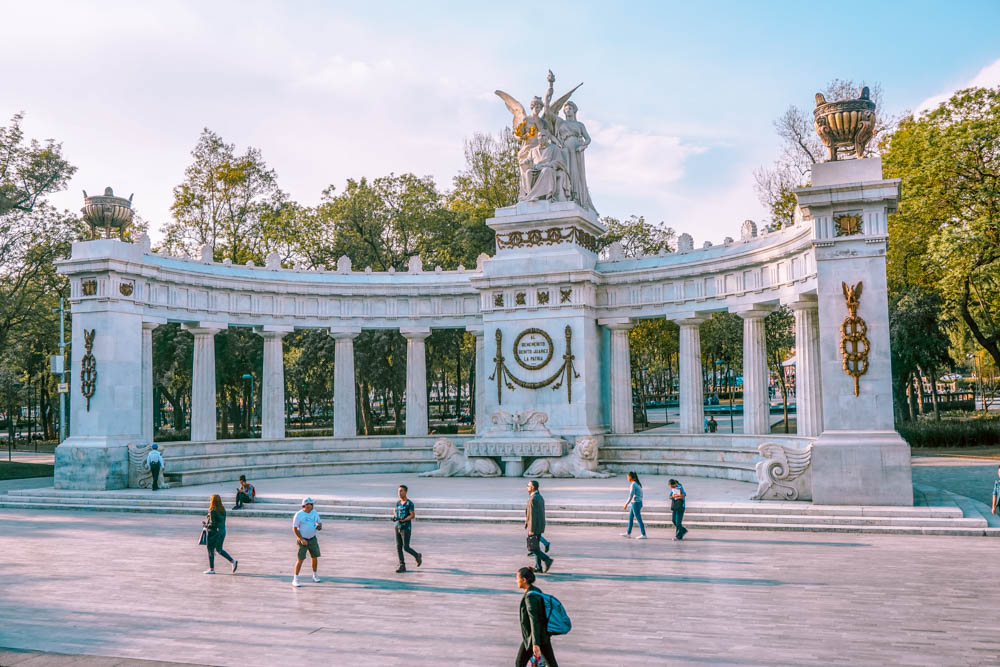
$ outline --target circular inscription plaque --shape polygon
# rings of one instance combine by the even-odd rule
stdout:
[[[522,367],[528,370],[538,370],[546,366],[552,358],[554,349],[552,341],[548,334],[541,329],[530,328],[521,332],[516,338],[513,345],[515,361]]]

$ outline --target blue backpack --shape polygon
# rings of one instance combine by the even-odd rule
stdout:
[[[547,630],[550,635],[563,635],[568,633],[572,627],[571,621],[563,605],[558,599],[553,596],[540,591],[533,591],[530,593],[535,593],[541,596],[543,600],[547,624]]]

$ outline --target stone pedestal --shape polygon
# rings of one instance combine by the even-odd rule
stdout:
[[[524,432],[526,433],[480,437],[465,443],[465,455],[471,457],[482,457],[501,458],[505,477],[516,477],[524,475],[526,458],[565,456],[569,445],[565,440],[540,433]]]
[[[909,448],[894,430],[885,259],[888,229],[886,216],[895,209],[900,179],[882,180],[880,158],[813,165],[813,186],[795,191],[804,219],[813,225],[817,279],[820,376],[823,432],[813,446],[813,501],[820,504],[913,505]],[[841,347],[843,323],[850,316],[843,285],[855,288],[860,282],[861,290],[856,316],[864,321],[865,335],[869,344],[865,372],[859,376],[855,394],[855,378],[847,373]]]

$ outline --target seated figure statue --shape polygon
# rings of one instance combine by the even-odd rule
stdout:
[[[538,144],[533,151],[534,168],[538,174],[526,198],[527,202],[545,199],[556,201],[569,201],[571,194],[571,184],[563,150],[559,146],[555,145],[546,133],[541,133],[538,138]]]

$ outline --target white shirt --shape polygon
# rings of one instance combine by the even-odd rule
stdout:
[[[303,539],[309,539],[315,536],[317,531],[317,526],[322,523],[317,511],[314,508],[310,513],[300,509],[294,516],[292,524],[294,528],[298,528],[299,534]]]
[[[147,456],[146,463],[147,467],[152,463],[156,462],[163,466],[163,458],[158,450],[151,450]]]

